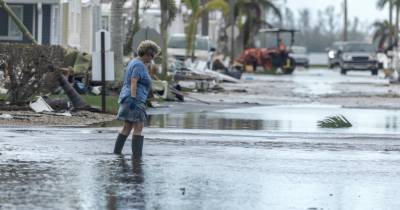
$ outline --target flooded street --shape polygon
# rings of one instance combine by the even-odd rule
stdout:
[[[151,115],[144,133],[145,142],[142,161],[131,161],[130,140],[123,150],[123,157],[112,154],[115,139],[121,124],[116,122],[90,127],[75,128],[55,127],[0,127],[0,209],[219,209],[331,210],[399,210],[400,184],[398,180],[400,173],[400,113],[393,105],[400,100],[395,96],[381,103],[391,109],[381,109],[377,106],[370,107],[354,106],[355,95],[370,98],[386,96],[391,88],[390,94],[398,94],[396,86],[390,86],[382,77],[372,77],[366,72],[350,72],[348,76],[340,76],[337,71],[317,70],[295,72],[294,76],[245,75],[244,82],[235,87],[227,85],[225,89],[264,84],[268,87],[274,86],[281,91],[276,92],[265,88],[265,95],[255,93],[251,88],[245,93],[234,98],[226,92],[208,96],[204,94],[203,99],[246,102],[246,106],[228,107],[206,111],[206,104],[187,112],[167,112],[178,108],[170,107],[150,111]],[[354,126],[348,129],[322,129],[317,127],[317,122],[330,115],[345,115]],[[349,102],[342,105],[341,100]]]

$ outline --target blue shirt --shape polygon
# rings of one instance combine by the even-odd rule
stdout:
[[[137,78],[136,99],[144,103],[145,103],[149,94],[151,87],[151,78],[144,63],[140,60],[136,58],[129,62],[128,66],[127,66],[124,78],[124,82],[120,93],[119,99],[119,103],[128,97],[131,97],[131,79],[133,78]]]

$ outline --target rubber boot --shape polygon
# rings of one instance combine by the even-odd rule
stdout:
[[[132,141],[132,157],[136,159],[140,159],[142,156],[142,152],[143,146],[144,136],[134,135],[133,134]]]
[[[128,136],[122,135],[124,134],[119,134],[115,143],[114,154],[121,154],[123,147]]]

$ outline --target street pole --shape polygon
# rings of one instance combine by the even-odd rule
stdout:
[[[344,0],[344,26],[343,37],[343,41],[348,41],[348,7],[347,0]]]
[[[102,97],[101,96],[102,106],[102,112],[105,113],[106,111],[106,83],[105,78],[106,74],[105,70],[106,66],[105,59],[105,33],[103,32],[101,32],[101,77],[102,89],[101,93]]]
[[[236,0],[231,0],[229,1],[230,5],[230,9],[231,27],[231,56],[230,60],[231,66],[234,63],[235,51],[234,47],[235,45],[234,29],[235,25],[235,21],[234,12]]]

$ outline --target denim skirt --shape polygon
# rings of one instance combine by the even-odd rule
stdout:
[[[118,112],[117,117],[118,120],[124,121],[135,122],[133,123],[140,122],[146,122],[147,118],[147,115],[145,107],[146,107],[144,103],[138,101],[134,109],[131,109],[130,104],[131,102],[129,98],[126,100],[124,100],[120,103]]]

